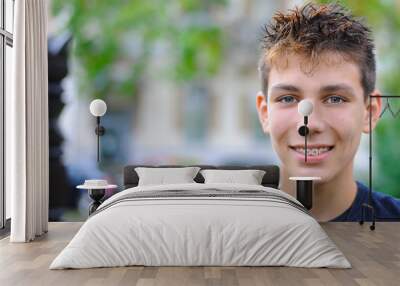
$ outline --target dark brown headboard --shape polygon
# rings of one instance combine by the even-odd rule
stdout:
[[[262,180],[262,185],[267,187],[278,188],[279,182],[279,167],[275,165],[265,165],[243,166],[222,166],[200,165],[190,165],[193,166],[197,166],[203,169],[218,169],[225,170],[248,169],[254,169],[267,171]],[[135,170],[136,167],[161,167],[165,168],[172,167],[186,167],[182,165],[162,165],[158,166],[142,165],[129,165],[124,167],[124,189],[134,187],[138,185],[139,178]],[[204,183],[204,179],[200,173],[193,179],[198,183]]]

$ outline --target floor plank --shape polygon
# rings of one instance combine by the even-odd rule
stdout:
[[[361,226],[356,223],[323,223],[322,226],[330,237],[343,252],[352,264],[353,269],[316,269],[281,267],[145,267],[141,266],[76,270],[64,270],[50,271],[48,267],[57,254],[64,248],[83,223],[72,223],[50,223],[48,233],[31,243],[10,243],[8,238],[0,240],[0,285],[4,286],[13,285],[55,285],[59,286],[86,285],[125,285],[148,286],[178,286],[183,285],[206,286],[226,285],[233,286],[302,285],[308,286],[321,285],[386,285],[399,285],[398,273],[400,273],[400,223],[394,222],[379,222],[375,231],[370,231],[368,224]]]

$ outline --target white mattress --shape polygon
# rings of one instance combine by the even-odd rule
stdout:
[[[116,194],[101,205],[98,212],[87,220],[72,240],[50,265],[50,269],[103,267],[135,265],[158,266],[276,266],[350,268],[350,264],[342,253],[330,239],[314,218],[298,208],[278,200],[246,197],[195,197],[147,198],[128,200],[120,200],[138,192],[172,190],[189,190],[206,192],[205,188],[216,188],[221,191],[261,190],[289,200],[296,204],[300,204],[294,198],[279,190],[260,186],[223,184],[192,184],[135,187]]]

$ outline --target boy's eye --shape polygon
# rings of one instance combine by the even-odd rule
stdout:
[[[278,99],[278,103],[279,102],[287,104],[294,103],[296,101],[295,97],[288,95],[286,96],[284,96]]]
[[[336,104],[343,103],[345,101],[342,97],[338,96],[329,96],[326,100],[326,102],[332,104]]]

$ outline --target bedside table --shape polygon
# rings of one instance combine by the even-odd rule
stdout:
[[[89,216],[94,212],[95,212],[102,202],[103,197],[104,199],[106,189],[114,189],[118,187],[117,185],[110,185],[104,180],[85,180],[85,183],[76,187],[78,189],[86,189],[88,192],[89,197],[93,200],[89,207]]]

